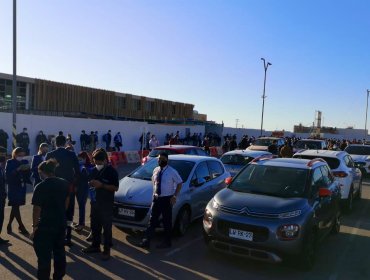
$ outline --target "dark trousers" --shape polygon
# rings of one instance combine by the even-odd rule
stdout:
[[[72,233],[72,229],[71,224],[73,221],[74,212],[75,206],[75,196],[76,196],[74,192],[71,192],[69,196],[69,203],[68,207],[66,211],[67,226],[66,235],[66,240],[71,240]]]
[[[1,198],[0,196],[0,233],[1,233],[3,225],[4,220],[4,216],[5,200],[6,202],[5,198]]]
[[[113,205],[100,205],[94,201],[91,205],[91,228],[93,240],[92,245],[94,247],[100,247],[101,241],[101,234],[103,228],[104,242],[104,251],[109,251],[111,246],[112,240],[112,227],[113,209]]]
[[[66,272],[66,257],[64,245],[64,240],[65,232],[64,228],[59,229],[61,230],[38,229],[35,234],[33,243],[34,249],[38,259],[38,264],[37,279],[49,279],[50,275],[51,267],[51,258],[54,257],[54,270],[53,279],[62,279]]]
[[[172,223],[172,206],[170,201],[172,196],[168,196],[164,197],[159,197],[154,199],[152,204],[152,208],[149,226],[146,232],[146,236],[149,241],[154,233],[155,229],[159,224],[159,218],[162,214],[162,220],[164,228],[165,236],[165,242],[171,245]]]
[[[77,201],[79,209],[79,225],[85,225],[85,216],[86,210],[85,212],[88,193],[88,189],[79,189],[76,194]]]

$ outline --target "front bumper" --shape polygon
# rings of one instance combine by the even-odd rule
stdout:
[[[115,202],[113,208],[113,224],[120,227],[136,230],[145,230],[149,224],[151,209],[149,206],[143,206],[124,204]],[[124,209],[122,208],[134,211],[135,215],[131,216],[125,215],[120,214],[120,209]]]

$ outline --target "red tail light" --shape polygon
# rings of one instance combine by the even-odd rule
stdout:
[[[319,191],[319,197],[327,197],[332,195],[332,194],[331,190],[324,188],[320,188]]]
[[[143,157],[141,163],[141,165],[143,165],[148,161],[147,157]]]
[[[333,175],[336,177],[343,178],[348,176],[348,174],[346,172],[342,171],[336,171],[332,173],[334,174]]]

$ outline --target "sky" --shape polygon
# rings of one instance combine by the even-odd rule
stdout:
[[[235,128],[238,119],[238,127],[259,129],[261,125],[262,100],[264,76],[262,57],[272,64],[267,71],[264,119],[264,130],[292,130],[295,124],[312,125],[317,109],[323,112],[323,126],[365,128],[366,90],[370,88],[370,1],[364,0],[184,0],[18,0],[17,19],[18,30],[17,71],[18,75],[44,79],[193,104],[195,110],[205,114],[212,120]],[[12,0],[0,0],[0,72],[12,74]]]

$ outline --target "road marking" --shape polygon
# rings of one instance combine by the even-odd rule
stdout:
[[[199,237],[197,238],[192,240],[180,247],[176,248],[165,254],[166,257],[172,256],[173,255],[194,244],[195,243],[203,239],[203,237]]]
[[[215,278],[209,275],[196,271],[186,267],[180,265],[169,261],[166,261],[162,260],[162,262],[184,270],[192,273],[198,276],[208,280],[218,280],[218,278]]]

